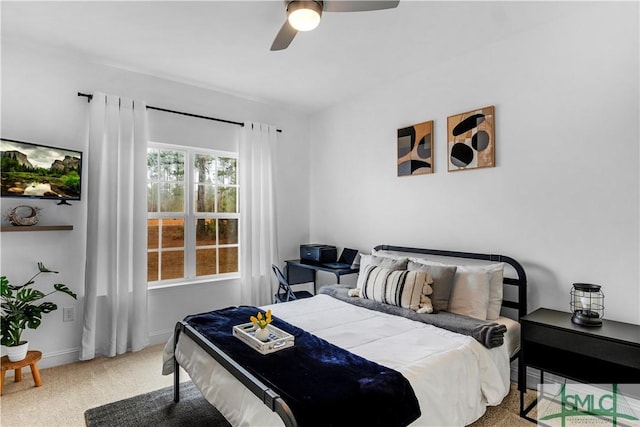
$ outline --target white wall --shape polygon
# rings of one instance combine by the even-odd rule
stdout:
[[[639,229],[639,58],[638,3],[585,2],[576,14],[491,44],[479,50],[467,51],[444,63],[431,64],[429,52],[418,52],[401,66],[414,70],[405,76],[311,118],[311,240],[368,250],[378,244],[386,244],[505,254],[522,262],[529,277],[529,311],[542,306],[568,311],[569,291],[573,282],[603,284],[606,317],[640,324]],[[496,116],[496,168],[447,173],[446,148],[446,116],[494,104]],[[435,119],[435,174],[399,178],[396,171],[396,129]]]
[[[2,39],[2,86],[1,137],[9,138],[86,151],[86,141],[88,104],[86,98],[77,97],[77,92],[91,93],[98,91],[145,100],[150,105],[238,121],[252,120],[276,125],[284,131],[279,136],[276,160],[276,176],[280,254],[282,260],[296,256],[298,243],[309,239],[308,119],[297,112],[204,89],[105,66],[90,63],[18,41]],[[43,261],[48,267],[61,271],[56,277],[43,277],[37,282],[44,290],[55,281],[68,284],[80,296],[77,303],[67,297],[55,295],[51,298],[61,309],[49,315],[37,331],[28,330],[24,336],[31,341],[31,348],[43,350],[43,367],[77,360],[81,337],[86,233],[86,185],[83,200],[68,207],[45,201],[26,203],[42,208],[40,225],[69,224],[75,226],[73,231],[1,233],[1,273],[14,282],[26,281],[36,270],[36,261]],[[188,314],[239,304],[238,281],[229,281],[153,290],[149,292],[149,325],[152,342],[164,342],[170,333],[176,321]],[[235,134],[239,127],[154,111],[149,111],[150,137],[153,141],[204,146],[202,142],[212,139],[227,140],[237,145]],[[62,307],[76,306],[76,322],[62,322]],[[25,200],[3,198],[1,209],[3,213]],[[92,173],[85,168],[85,176]]]

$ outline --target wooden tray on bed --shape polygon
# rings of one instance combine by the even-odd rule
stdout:
[[[269,341],[265,342],[255,338],[254,334],[257,327],[252,323],[246,323],[233,327],[233,335],[254,349],[262,354],[267,354],[291,347],[294,345],[294,336],[272,325],[267,325],[266,328],[270,332]]]

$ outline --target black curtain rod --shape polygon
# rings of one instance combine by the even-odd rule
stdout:
[[[157,107],[147,105],[146,109],[161,111],[181,115],[208,120],[216,121],[230,124],[237,125],[244,128],[244,123],[222,119],[206,116],[189,113]],[[93,96],[92,94],[87,94],[79,92],[76,94],[80,97],[86,97],[89,103],[92,100]],[[283,131],[280,129],[275,130],[280,133]]]

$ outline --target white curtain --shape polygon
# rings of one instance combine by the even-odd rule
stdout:
[[[272,159],[277,139],[276,127],[258,123],[245,122],[241,132],[239,148],[240,220],[240,246],[241,304],[258,306],[273,302],[274,286],[273,288],[271,264],[276,263],[278,259],[277,248],[276,217]]]
[[[140,350],[148,344],[147,306],[146,199],[146,185],[147,115],[145,103],[95,92],[90,105],[89,139],[87,172],[88,178],[87,200],[88,204],[86,255],[84,321],[80,359],[87,360],[99,355],[113,356],[127,352]]]

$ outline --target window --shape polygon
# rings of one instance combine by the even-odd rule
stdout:
[[[238,164],[237,154],[225,152],[150,143],[147,156],[148,256],[148,281],[150,286],[170,284],[217,277],[236,277],[239,270],[238,263],[239,252],[238,231],[239,227],[237,170]]]

